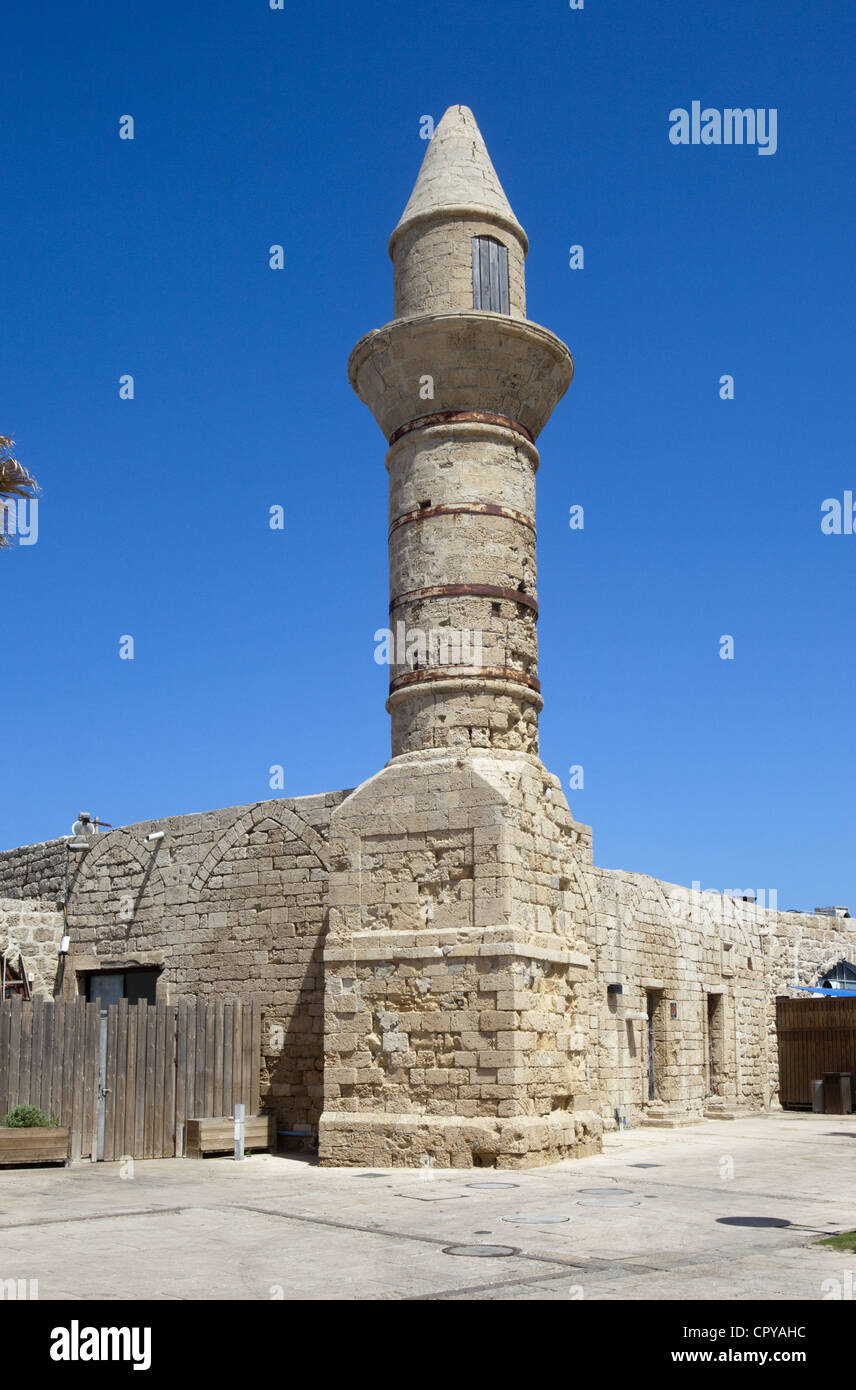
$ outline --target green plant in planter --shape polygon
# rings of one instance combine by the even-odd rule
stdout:
[[[5,1124],[7,1128],[51,1127],[52,1123],[41,1109],[27,1104],[19,1104],[6,1115]]]

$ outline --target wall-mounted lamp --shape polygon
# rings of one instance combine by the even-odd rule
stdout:
[[[161,830],[150,833],[146,837],[147,842],[159,841],[164,838],[165,832]]]
[[[70,939],[68,935],[63,935],[59,947],[59,955],[67,955],[69,951]]]

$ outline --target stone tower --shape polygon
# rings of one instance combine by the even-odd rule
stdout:
[[[586,1026],[576,999],[590,965],[573,929],[584,907],[578,866],[590,861],[590,832],[573,821],[559,784],[537,758],[541,696],[537,675],[535,517],[536,438],[571,382],[574,363],[559,338],[526,318],[524,262],[529,243],[502,190],[473,115],[458,105],[448,109],[430,141],[414,190],[388,245],[394,268],[394,319],[357,342],[349,362],[350,381],[388,439],[389,504],[391,761],[333,813],[325,976],[324,1109],[320,1126],[320,1160],[330,1164],[516,1167],[592,1151],[597,1144],[597,1122],[582,1106]]]

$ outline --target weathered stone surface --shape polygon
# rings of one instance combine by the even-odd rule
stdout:
[[[356,345],[350,378],[386,435],[413,423],[388,449],[391,625],[437,633],[479,633],[481,667],[441,655],[438,670],[396,651],[389,701],[393,759],[355,791],[267,802],[111,830],[72,858],[65,838],[0,854],[0,948],[24,959],[38,993],[75,992],[92,970],[158,967],[158,997],[256,995],[263,1005],[263,1095],[286,1129],[318,1129],[323,1164],[521,1168],[596,1151],[602,1127],[643,1122],[659,1125],[776,1106],[775,998],[794,982],[813,983],[843,957],[856,960],[856,929],[850,918],[784,913],[593,865],[590,829],[573,819],[559,783],[539,762],[535,526],[536,436],[571,381],[572,363],[564,343],[525,318],[525,234],[511,211],[469,110],[455,107],[440,122],[405,214],[392,237],[396,319]],[[473,310],[471,240],[484,234],[508,249],[509,315]],[[64,976],[56,974],[63,917],[56,900],[66,900],[70,952]]]

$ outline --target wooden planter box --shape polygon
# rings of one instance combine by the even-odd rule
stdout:
[[[234,1153],[234,1117],[215,1117],[201,1119],[189,1119],[186,1123],[185,1156],[189,1158],[202,1158],[205,1154]],[[251,1149],[269,1151],[275,1147],[275,1117],[271,1115],[246,1117],[245,1123],[244,1152]]]
[[[68,1127],[49,1127],[13,1128],[0,1127],[0,1166],[54,1162],[68,1163],[70,1131]]]

